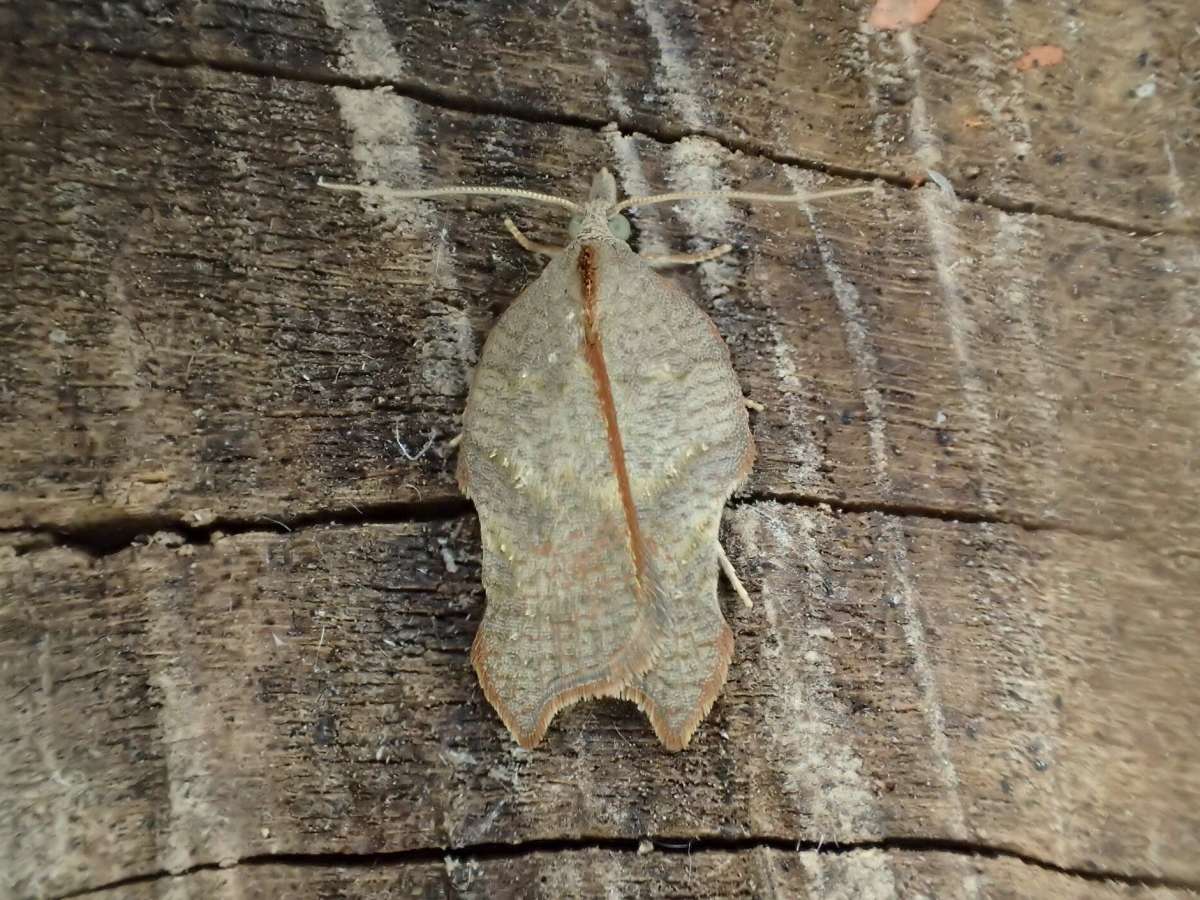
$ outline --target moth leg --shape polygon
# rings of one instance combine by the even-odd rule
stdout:
[[[733,248],[731,244],[725,243],[706,251],[694,253],[641,256],[648,265],[654,267],[688,264],[697,264],[717,258],[730,252]]]
[[[753,411],[759,412],[763,412],[767,409],[763,404],[748,397],[743,397],[744,403],[747,408]]]
[[[457,449],[463,440],[463,433],[459,431],[451,440],[447,442],[447,446],[452,449]]]
[[[562,246],[546,244],[530,240],[507,216],[504,221],[505,227],[520,246],[528,252],[552,256],[556,255],[564,249]]]
[[[720,566],[735,592],[747,608],[752,608],[752,601],[732,565],[720,542],[718,540],[717,549]]]

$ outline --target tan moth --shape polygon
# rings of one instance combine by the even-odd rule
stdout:
[[[647,715],[661,743],[670,750],[684,749],[725,683],[734,641],[717,599],[718,567],[748,605],[749,599],[718,541],[724,503],[751,470],[755,452],[745,402],[725,344],[711,319],[677,287],[653,271],[656,265],[707,261],[730,250],[727,244],[706,253],[646,259],[630,249],[625,208],[709,197],[785,203],[872,190],[857,187],[806,196],[738,192],[672,193],[618,201],[613,176],[601,169],[584,204],[530,191],[497,187],[450,187],[410,191],[321,182],[324,187],[402,198],[472,195],[512,197],[562,206],[575,213],[565,248],[534,244],[506,219],[506,225],[523,248],[553,256],[545,270],[500,317],[486,340],[472,379],[459,445],[458,482],[479,512],[483,545],[482,576],[488,602],[470,654],[484,693],[521,747],[538,745],[557,711],[581,699],[611,696],[633,700]]]

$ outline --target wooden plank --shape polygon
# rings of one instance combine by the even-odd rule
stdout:
[[[337,516],[457,501],[445,440],[456,431],[470,365],[493,317],[539,267],[501,234],[493,204],[368,204],[312,188],[316,174],[401,182],[487,180],[572,192],[597,162],[613,165],[627,189],[733,184],[776,189],[813,184],[802,171],[737,155],[704,140],[661,145],[644,138],[448,113],[375,92],[25,50],[9,56],[8,67],[34,73],[5,100],[15,124],[3,137],[15,178],[8,196],[18,227],[5,233],[19,303],[4,307],[0,351],[18,364],[7,376],[1,456],[0,524],[80,529],[90,522],[123,522],[119,535],[149,525]],[[931,187],[807,210],[684,208],[681,223],[653,208],[637,218],[642,246],[662,248],[733,238],[741,248],[731,259],[672,274],[714,314],[749,393],[769,406],[753,423],[762,454],[749,489],[753,495],[819,498],[841,503],[1142,535],[1151,546],[1194,547],[1200,498],[1190,460],[1197,422],[1195,307],[1200,260],[1184,238],[1132,238],[1092,226],[959,204]],[[562,223],[541,209],[518,213],[545,235],[561,234]]]
[[[852,854],[818,854],[789,882],[752,842],[872,844],[905,837],[1001,851],[1139,883],[1197,885],[1200,783],[1191,751],[1200,702],[1194,651],[1200,499],[1195,471],[1198,258],[1194,238],[1129,236],[1088,219],[1189,228],[1195,205],[1180,53],[1168,55],[1182,4],[1083,16],[956,2],[911,37],[832,37],[856,26],[866,7],[758,14],[636,4],[611,29],[589,4],[557,4],[534,22],[515,17],[493,94],[504,116],[479,115],[480,75],[503,44],[463,5],[423,18],[407,6],[261,1],[146,16],[139,4],[6,5],[0,19],[19,40],[161,54],[158,64],[59,49],[2,50],[0,203],[7,303],[1,303],[0,490],[0,560],[0,776],[5,788],[0,850],[14,894],[52,894],[241,860],[406,853],[433,860],[441,848],[654,837],[749,842],[696,881],[672,869],[669,885],[778,884],[786,897]],[[479,693],[465,656],[481,606],[473,519],[454,489],[445,438],[455,431],[471,360],[495,314],[538,270],[497,228],[506,206],[366,203],[313,190],[317,174],[401,183],[487,180],[575,193],[598,163],[614,167],[624,187],[807,186],[827,179],[707,140],[656,140],[594,127],[613,111],[665,139],[696,130],[782,159],[907,176],[915,161],[976,184],[992,206],[957,202],[931,185],[810,210],[661,209],[635,217],[640,245],[666,248],[733,238],[735,257],[674,274],[716,317],[749,393],[768,405],[754,423],[763,458],[726,534],[760,604],[751,614],[729,608],[739,641],[731,683],[687,755],[665,756],[632,706],[588,703],[558,719],[545,750],[518,752]],[[1004,857],[983,875],[958,851],[905,890],[895,853],[824,881],[832,889],[893,871],[897,894],[1012,890],[1017,897],[1106,886]],[[1057,22],[1073,35],[1066,66],[1016,79],[1000,63]],[[1094,77],[1145,38],[1156,95],[1113,98],[1145,81]],[[474,859],[436,878],[522,879],[535,852]],[[650,879],[641,857],[623,852],[588,871]],[[198,892],[222,874],[206,870],[141,888]],[[518,215],[538,235],[563,233],[555,216],[534,208]],[[1116,142],[1105,129],[1117,116],[1160,129]],[[1067,219],[1001,211],[1036,196]],[[570,876],[561,853],[536,862],[549,879]],[[386,81],[442,106],[364,89]],[[567,62],[532,70],[520,61],[558,55]]]
[[[730,682],[687,754],[666,754],[632,704],[584,703],[559,716],[542,749],[518,750],[479,692],[466,656],[480,611],[477,537],[472,518],[441,523],[311,528],[284,535],[250,532],[190,545],[171,535],[98,559],[64,547],[0,555],[0,693],[7,699],[0,772],[14,815],[0,823],[0,849],[20,893],[59,893],[134,876],[274,854],[377,853],[566,838],[772,838],[848,844],[904,836],[1005,848],[1073,868],[1132,876],[1200,879],[1200,779],[1191,753],[1200,700],[1193,641],[1200,613],[1187,590],[1198,573],[1169,571],[1124,544],[1079,536],[881,515],[839,515],[766,502],[739,507],[731,516],[730,542],[759,602],[752,612],[728,608],[738,641]]]
[[[133,900],[182,900],[193,897],[236,896],[248,899],[300,896],[415,898],[448,897],[607,898],[611,897],[786,898],[874,897],[1007,898],[1052,897],[1066,900],[1117,900],[1123,898],[1162,900],[1192,896],[1188,891],[1087,880],[1005,859],[963,858],[947,853],[867,850],[846,853],[805,851],[795,853],[764,848],[741,852],[649,853],[643,855],[598,850],[533,853],[510,859],[461,859],[368,868],[309,867],[281,864],[246,866],[220,871],[205,871],[96,893],[97,898],[121,897]]]
[[[594,126],[608,121],[655,135],[707,134],[730,146],[840,171],[908,178],[939,170],[965,192],[1007,209],[1022,205],[1050,209],[1067,218],[1107,220],[1131,228],[1196,230],[1200,220],[1200,149],[1195,141],[1200,115],[1190,97],[1196,48],[1192,6],[1185,0],[1140,4],[1103,0],[1082,11],[1068,4],[1020,4],[967,0],[944,3],[931,20],[910,33],[875,33],[865,25],[872,2],[721,5],[640,0],[623,4],[536,2],[506,8],[503,16],[472,3],[377,3],[369,0],[229,0],[201,5],[186,15],[130,3],[105,3],[102,12],[74,0],[6,7],[0,25],[24,43],[96,47],[125,54],[153,53],[177,60],[207,60],[221,66],[274,70],[309,79],[352,79],[388,84],[462,108],[506,110],[529,119],[582,121]],[[1016,62],[1030,47],[1050,43],[1064,48],[1065,62],[1047,70],[1017,71]]]

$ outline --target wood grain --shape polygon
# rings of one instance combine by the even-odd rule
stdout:
[[[458,107],[503,109],[527,119],[621,124],[623,129],[667,136],[706,134],[747,150],[842,171],[869,172],[896,178],[926,178],[930,168],[950,178],[961,190],[1005,208],[1033,205],[1072,218],[1105,220],[1148,231],[1174,227],[1195,233],[1200,221],[1200,113],[1196,67],[1200,48],[1189,3],[1172,0],[1138,4],[1107,0],[1086,7],[961,0],[938,9],[931,20],[910,32],[875,32],[865,24],[873,2],[794,4],[763,0],[747,3],[645,0],[603,4],[552,0],[506,5],[502,16],[471,2],[428,3],[364,0],[233,0],[169,10],[126,3],[105,4],[102,12],[77,0],[54,0],[0,10],[0,24],[25,43],[97,48],[285,73],[311,79],[351,78],[441,98]],[[1045,70],[1018,72],[1016,62],[1031,46],[1061,45],[1065,63]]]
[[[643,138],[448,113],[386,94],[28,51],[11,56],[9,67],[37,73],[7,98],[18,126],[4,135],[12,165],[15,226],[7,236],[20,303],[4,308],[3,352],[17,362],[5,395],[6,444],[0,523],[65,528],[118,518],[162,522],[253,521],[456,499],[445,442],[456,431],[470,366],[496,312],[530,280],[538,265],[501,236],[495,204],[369,203],[313,189],[317,174],[405,183],[486,180],[571,192],[597,164],[613,164],[628,189],[736,184],[784,190],[811,183],[803,172],[732,154],[705,140],[660,145]],[[732,239],[742,248],[733,259],[673,274],[715,316],[749,394],[770,407],[754,424],[761,457],[748,488],[753,495],[790,496],[1131,535],[1177,551],[1195,545],[1200,495],[1178,488],[1195,482],[1189,448],[1197,426],[1195,308],[1200,262],[1186,238],[1132,238],[1092,226],[956,203],[931,187],[802,211],[685,208],[678,223],[661,211],[639,218],[642,244],[654,247]],[[532,208],[519,214],[549,235],[563,233],[554,215]],[[436,143],[439,153],[422,160],[417,141]]]
[[[761,602],[753,613],[729,613],[738,641],[729,684],[684,758],[664,752],[634,706],[616,702],[588,703],[560,715],[538,752],[519,751],[483,699],[466,658],[482,602],[475,523],[313,528],[286,535],[250,532],[195,546],[165,533],[140,546],[94,560],[67,548],[8,554],[3,561],[3,692],[10,709],[2,776],[18,812],[0,831],[18,888],[53,893],[130,876],[279,852],[368,853],[568,837],[738,837],[766,835],[845,843],[906,835],[976,841],[1085,869],[1194,878],[1200,781],[1187,746],[1200,703],[1189,645],[1200,615],[1169,574],[1096,539],[881,515],[840,515],[769,503],[739,507],[730,518],[735,556]]]
[[[630,894],[829,896],[1172,896],[1200,886],[1200,768],[1197,764],[1200,484],[1193,461],[1200,415],[1194,54],[1187,4],[1052,6],[948,2],[916,33],[883,37],[858,30],[868,4],[518,4],[495,29],[475,5],[261,0],[165,6],[55,2],[0,7],[0,206],[0,720],[1,896],[56,896],[120,882],[111,896],[500,894],[517,883],[556,897],[611,883]],[[724,598],[737,641],[729,684],[686,755],[666,755],[632,705],[591,702],[560,717],[537,753],[516,749],[481,695],[466,656],[482,610],[475,517],[452,483],[452,451],[471,365],[495,315],[539,269],[499,228],[508,212],[537,237],[560,238],[566,224],[549,210],[478,200],[451,205],[368,201],[317,190],[317,176],[408,185],[486,181],[578,196],[603,164],[628,193],[730,186],[786,191],[889,177],[877,196],[795,209],[686,204],[635,214],[635,244],[658,251],[737,244],[730,258],[670,273],[718,322],[746,392],[767,408],[751,417],[760,462],[726,517],[725,539],[758,604],[748,614]],[[1043,42],[1065,47],[1063,65],[1019,74],[1007,62]],[[696,844],[693,855],[633,852],[642,838]],[[950,176],[961,196],[905,180],[928,169]]]

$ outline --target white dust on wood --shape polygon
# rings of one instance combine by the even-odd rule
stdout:
[[[818,851],[804,851],[799,854],[799,860],[807,878],[806,895],[824,900],[893,900],[901,896],[891,869],[887,851],[871,849],[842,854],[831,854]]]
[[[904,634],[913,657],[913,668],[924,699],[922,705],[935,756],[952,801],[950,831],[957,837],[966,838],[968,834],[957,773],[950,752],[940,688],[929,651],[928,642],[917,593],[911,579],[904,533],[899,521],[891,516],[884,518],[882,533],[889,554],[893,578],[897,587]],[[987,400],[968,353],[968,332],[974,329],[965,314],[952,267],[958,239],[952,219],[953,211],[943,211],[943,205],[958,205],[939,190],[921,190],[918,203],[927,221],[936,272],[943,294],[943,300],[969,415],[982,430],[976,445],[985,448],[983,502],[990,508],[993,504],[986,480],[991,471],[992,435]],[[912,32],[901,32],[897,37],[914,94],[910,107],[909,133],[917,160],[926,168],[935,168],[943,156],[929,118],[921,86],[920,55]],[[871,373],[872,382],[877,381],[877,370]]]
[[[925,220],[929,236],[933,267],[939,284],[945,321],[955,362],[955,368],[963,393],[965,410],[974,430],[973,446],[977,455],[980,472],[980,498],[985,509],[995,512],[1000,503],[991,479],[1001,469],[996,459],[996,438],[992,423],[991,398],[974,361],[972,346],[977,343],[975,323],[966,310],[956,270],[962,263],[969,262],[962,253],[960,237],[954,221],[958,204],[939,190],[925,188],[918,191],[918,206]]]
[[[1200,316],[1200,292],[1179,284],[1172,292],[1172,305],[1178,310],[1180,322],[1184,323],[1181,330],[1184,337],[1186,358],[1189,365],[1187,380],[1191,383],[1194,397],[1200,396],[1200,330],[1192,325]],[[1193,251],[1182,263],[1178,264],[1164,260],[1161,264],[1163,270],[1171,274],[1177,274],[1181,269],[1190,273],[1193,283],[1200,278],[1200,251]],[[1196,454],[1190,452],[1190,442],[1187,458],[1194,459],[1198,458]],[[1200,432],[1197,428],[1193,433]],[[1199,413],[1196,420],[1200,420]]]
[[[1001,287],[1002,312],[1011,327],[1011,340],[1004,343],[1021,349],[1020,370],[1028,386],[1026,394],[1030,399],[1026,408],[1037,427],[1037,444],[1026,451],[1038,457],[1031,470],[1038,472],[1037,497],[1028,498],[1039,505],[1039,515],[1049,518],[1057,517],[1061,447],[1058,414],[1061,398],[1056,392],[1047,372],[1047,358],[1053,356],[1053,348],[1058,346],[1052,333],[1040,338],[1035,316],[1041,292],[1045,261],[1040,259],[1036,265],[1029,259],[1042,240],[1028,227],[1031,217],[1014,214],[1002,214],[996,217],[997,227],[996,239],[983,271]]]
[[[670,146],[668,159],[670,188],[677,191],[719,191],[728,187],[717,173],[728,157],[728,151],[711,140],[699,138],[686,138]],[[680,218],[690,234],[688,249],[694,251],[707,250],[718,244],[731,240],[732,223],[736,218],[728,201],[718,198],[681,202],[677,207]],[[723,308],[737,278],[736,261],[727,256],[698,265],[705,291],[716,308]]]
[[[643,196],[662,192],[661,186],[651,186],[647,181],[635,136],[623,134],[615,128],[608,128],[603,133],[612,153],[619,183],[627,196]],[[626,211],[639,222],[640,252],[649,255],[659,255],[675,251],[668,249],[662,239],[658,207],[651,206],[641,210],[637,209]]]
[[[1007,138],[1012,156],[1016,158],[1025,158],[1032,150],[1032,131],[1024,106],[1024,93],[1019,79],[1013,78],[1011,74],[997,65],[990,48],[985,48],[968,59],[967,63],[977,85],[975,95],[978,106],[995,128],[1003,133]],[[1012,84],[1012,91],[1005,95],[1002,90],[1002,81]]]
[[[246,850],[246,837],[228,814],[236,793],[221,775],[236,770],[236,761],[228,759],[227,748],[220,747],[212,731],[214,724],[224,725],[224,717],[205,687],[198,691],[193,679],[197,659],[184,651],[180,641],[194,632],[194,625],[173,609],[173,600],[164,594],[147,599],[148,617],[147,647],[154,651],[148,679],[159,695],[158,715],[167,791],[167,820],[159,827],[159,865],[174,875],[200,863],[233,865]]]
[[[999,741],[1011,773],[1017,773],[1012,801],[1025,813],[1043,820],[1042,833],[1055,843],[1045,849],[1049,858],[1062,858],[1063,843],[1072,830],[1064,825],[1062,797],[1067,796],[1059,777],[1058,751],[1062,719],[1056,710],[1045,669],[1060,664],[1054,659],[1063,646],[1057,643],[1053,649],[1047,645],[1048,622],[1038,609],[1063,610],[1079,605],[1063,565],[1038,565],[1035,572],[1053,574],[1032,580],[1029,573],[981,560],[975,569],[984,578],[975,595],[967,598],[974,610],[958,609],[961,617],[983,619],[989,633],[1000,636],[995,644],[1005,652],[993,657],[989,667],[999,688],[998,708],[1006,712],[1012,725]],[[975,544],[1004,558],[1012,546],[1002,542],[994,525],[977,525]],[[1003,825],[992,817],[981,817],[975,824],[976,838],[982,842],[1002,840]],[[994,754],[978,754],[976,758],[990,778],[1002,777],[1006,772],[996,763]],[[1033,766],[1037,774],[1036,782],[1019,777]]]
[[[890,499],[892,492],[892,483],[889,469],[883,398],[877,382],[878,365],[858,289],[844,273],[835,256],[832,245],[819,224],[812,205],[803,201],[798,204],[808,219],[826,277],[833,291],[840,315],[847,348],[853,364],[867,417],[868,434],[875,485],[881,499]],[[788,166],[785,171],[794,190],[803,194],[814,191],[813,179]],[[838,215],[835,210],[828,215]]]
[[[695,90],[695,75],[685,52],[672,32],[670,24],[656,0],[636,0],[634,6],[647,25],[659,48],[660,77],[658,83],[667,95],[670,104],[684,126],[694,131],[704,128],[706,118],[703,114],[703,105]]]
[[[785,450],[790,463],[784,474],[790,486],[799,490],[820,485],[820,465],[823,456],[810,423],[811,416],[805,388],[796,362],[794,348],[778,324],[772,321],[768,326],[774,365],[773,370],[778,381],[790,444]]]
[[[1013,0],[1003,0],[1002,7],[1003,26],[1000,37],[994,46],[985,46],[967,61],[976,76],[976,98],[981,109],[997,127],[1003,129],[1009,139],[1013,156],[1019,159],[1027,157],[1033,151],[1033,136],[1025,102],[1025,80],[1013,71],[1012,62],[1020,50],[1017,31],[1012,21]],[[1009,88],[1006,93],[1002,93],[1002,84]]]
[[[960,791],[959,777],[951,755],[940,688],[930,654],[926,630],[921,616],[919,596],[910,576],[911,567],[908,559],[905,536],[899,519],[889,515],[882,518],[881,541],[887,553],[891,577],[896,590],[905,641],[912,655],[912,668],[922,696],[922,710],[930,736],[933,757],[939,768],[943,783],[949,795],[950,807],[950,821],[946,823],[952,837],[965,839],[969,836]]]
[[[902,31],[897,34],[896,39],[903,55],[905,69],[913,87],[913,95],[909,106],[910,110],[909,131],[914,150],[914,155],[922,168],[936,168],[942,160],[942,154],[921,88],[920,54],[912,31]]]
[[[1183,217],[1190,216],[1190,210],[1183,199],[1186,188],[1186,184],[1179,171],[1175,155],[1172,148],[1169,135],[1163,134],[1163,149],[1167,164],[1167,182],[1171,197],[1171,205],[1174,212]]]
[[[929,237],[934,269],[941,291],[946,323],[967,414],[975,430],[975,447],[980,468],[981,501],[985,509],[993,512],[999,505],[991,480],[997,470],[990,398],[976,367],[971,350],[974,340],[975,324],[967,314],[955,268],[964,262],[954,218],[957,213],[958,201],[941,190],[918,190],[918,206],[925,220]],[[913,33],[905,30],[896,36],[903,54],[906,72],[915,92],[910,107],[909,134],[915,158],[926,168],[933,168],[942,158],[941,148],[929,118],[922,90],[921,57]]]
[[[673,189],[683,191],[720,191],[729,187],[717,173],[728,161],[729,151],[709,139],[689,137],[672,144],[669,149],[670,175]],[[726,240],[730,221],[735,217],[730,203],[721,197],[697,201],[687,201],[680,203],[681,218],[688,226],[694,238],[706,246]]]
[[[952,805],[950,828],[955,836],[966,837],[965,816],[959,791],[959,779],[951,757],[940,693],[919,608],[920,600],[910,578],[905,538],[899,520],[891,515],[882,517],[881,541],[887,555],[892,580],[897,588],[903,631],[913,662],[913,669],[922,697],[922,709],[930,735],[934,758],[939,768]],[[802,203],[813,229],[823,266],[834,292],[867,415],[875,482],[882,498],[890,497],[892,485],[887,452],[886,423],[879,383],[879,369],[857,289],[844,274],[833,252],[832,244],[822,233],[811,205]],[[808,190],[810,186],[790,169],[788,175],[798,192]]]
[[[600,53],[595,53],[592,57],[593,65],[597,70],[605,86],[608,102],[611,109],[626,122],[631,121],[633,117],[633,110],[625,98],[610,67],[606,58]]]
[[[749,555],[773,560],[776,564],[765,571],[761,602],[769,626],[758,665],[767,669],[763,681],[777,686],[775,738],[791,759],[782,762],[785,785],[811,816],[810,832],[819,838],[838,842],[875,839],[882,835],[882,821],[870,777],[863,773],[863,761],[853,748],[855,724],[834,683],[834,667],[824,647],[827,632],[816,624],[824,621],[814,607],[845,598],[845,584],[833,585],[834,596],[827,598],[825,586],[830,574],[813,531],[821,516],[809,509],[786,510],[777,504],[763,503],[736,511],[731,521],[742,545],[753,549]],[[806,580],[801,593],[789,592],[774,583],[775,572],[805,572]],[[781,621],[778,603],[786,602],[786,619]]]
[[[322,0],[326,20],[330,27],[339,33],[339,42],[346,65],[342,67],[345,74],[363,78],[385,80],[401,78],[405,73],[401,60],[395,50],[393,40],[381,18],[373,0]]]
[[[334,87],[342,119],[350,133],[352,154],[360,182],[410,187],[417,186],[420,175],[419,141],[413,102],[384,88],[374,90]],[[475,356],[475,333],[464,310],[435,300],[428,307],[413,341],[422,356],[421,374],[431,392],[444,396],[460,396],[467,386],[467,368]],[[328,22],[338,31],[346,73],[355,77],[402,78],[405,67],[372,0],[322,0]],[[422,202],[382,196],[362,197],[365,207],[379,215],[395,234],[380,233],[381,242],[420,235],[433,241],[427,264],[430,289],[442,296],[458,291],[453,253],[447,240],[447,230],[439,227]]]
[[[38,680],[28,679],[25,689],[12,692],[6,702],[7,721],[6,752],[0,759],[0,768],[7,790],[6,827],[0,828],[0,860],[8,860],[7,869],[0,869],[0,895],[19,897],[18,887],[26,890],[25,896],[48,896],[72,863],[78,863],[80,823],[98,822],[86,832],[85,847],[99,855],[120,856],[119,837],[109,828],[103,815],[93,816],[88,812],[97,802],[94,780],[61,759],[60,751],[67,743],[60,731],[60,710],[67,704],[55,701],[57,671],[54,640],[48,631],[36,643]],[[18,562],[10,549],[0,557],[6,563]],[[16,682],[15,678],[4,683],[6,693]],[[8,614],[19,600],[13,594],[13,606],[4,610]],[[43,861],[53,861],[56,865],[46,866]]]

